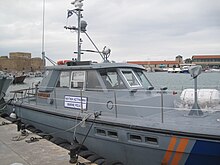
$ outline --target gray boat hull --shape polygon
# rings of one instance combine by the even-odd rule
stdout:
[[[0,77],[0,100],[4,97],[7,90],[12,81],[12,78],[8,77]]]
[[[71,129],[83,119],[74,113],[70,115],[66,115],[59,112],[48,111],[43,109],[35,108],[23,105],[19,105],[16,105],[16,113],[20,119],[21,118],[24,123],[30,124],[43,131],[51,134],[52,136],[64,138],[71,142],[76,138],[81,144],[91,126],[92,128],[87,137],[84,144],[91,150],[102,156],[111,160],[118,160],[127,165],[136,165],[149,164],[153,165],[164,164],[218,164],[220,161],[220,138],[207,139],[202,137],[197,137],[198,135],[193,136],[193,134],[184,136],[184,133],[165,130],[154,130],[142,127],[135,127],[135,126],[113,123],[99,119],[87,119],[84,127],[79,126],[75,129]],[[8,105],[9,112],[12,112],[12,105]],[[74,131],[76,131],[75,137],[74,135]]]

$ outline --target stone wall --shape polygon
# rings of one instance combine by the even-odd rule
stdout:
[[[43,70],[43,60],[40,58],[32,58],[30,61],[31,65],[31,69],[33,69],[33,71],[38,71]]]
[[[33,71],[31,72],[40,71],[43,69],[43,60],[40,58],[31,58],[31,54],[30,53],[14,52],[16,53],[11,53],[9,54],[10,58],[0,58],[0,70],[2,70],[10,72],[28,72]]]
[[[21,52],[10,52],[9,54],[9,58],[12,59],[24,58],[31,59],[31,53]]]

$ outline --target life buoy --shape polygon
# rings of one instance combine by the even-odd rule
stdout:
[[[70,60],[64,60],[65,61],[63,61],[65,65],[66,63],[72,61]]]
[[[64,61],[62,60],[60,60],[56,62],[58,63],[56,64],[60,65],[64,65]]]
[[[72,61],[70,60],[58,60],[57,63],[59,65],[65,65],[66,63]]]

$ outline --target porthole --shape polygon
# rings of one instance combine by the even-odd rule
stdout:
[[[111,110],[113,109],[114,105],[112,101],[108,101],[106,106],[107,106],[108,109]]]

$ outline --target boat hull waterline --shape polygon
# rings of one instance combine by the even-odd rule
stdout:
[[[112,160],[118,160],[128,165],[135,164],[143,164],[143,161],[153,165],[160,164],[205,164],[218,164],[220,160],[220,137],[217,136],[212,138],[201,135],[191,134],[187,137],[187,133],[169,130],[156,130],[145,127],[140,127],[133,125],[119,124],[107,121],[101,120],[101,117],[93,123],[93,119],[87,119],[85,128],[81,127],[76,129],[76,137],[80,144],[85,137],[91,124],[93,124],[92,128],[84,144],[91,150],[104,157],[106,157]],[[52,133],[54,137],[60,137],[68,140],[69,141],[73,141],[74,130],[69,130],[70,128],[79,123],[82,119],[79,114],[67,115],[49,111],[45,111],[45,109],[41,109],[26,107],[21,105],[17,105],[16,109],[16,113],[20,119],[21,118],[24,123],[30,124],[43,131],[48,133]],[[8,108],[12,110],[14,105]],[[154,138],[158,140],[156,142]],[[127,139],[125,143],[124,139]],[[109,146],[106,148],[103,146]]]

